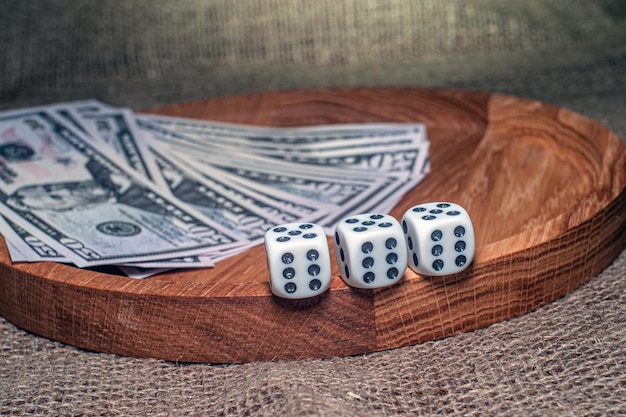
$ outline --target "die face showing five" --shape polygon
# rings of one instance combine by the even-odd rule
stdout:
[[[290,223],[274,227],[265,233],[265,248],[270,276],[270,286],[272,293],[280,297],[292,299],[308,298],[321,294],[330,287],[331,273],[330,257],[327,239],[322,226],[310,223]]]
[[[359,288],[381,288],[395,284],[403,275],[407,266],[407,252],[401,227],[397,220],[389,215],[372,213],[351,216],[343,220],[337,225],[335,233],[335,252],[337,264],[342,278],[348,285]]]
[[[457,204],[445,202],[435,202],[417,205],[407,210],[402,218],[402,228],[405,236],[408,253],[408,266],[421,275],[440,276],[458,273],[466,269],[473,260],[475,247],[474,230],[469,215],[465,209]]]

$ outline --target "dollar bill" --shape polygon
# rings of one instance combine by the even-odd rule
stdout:
[[[345,142],[351,142],[353,147],[360,143],[354,141],[371,137],[378,138],[384,137],[388,138],[405,136],[426,137],[426,125],[419,123],[393,123],[339,124],[292,127],[274,127],[234,124],[161,115],[141,114],[136,115],[140,122],[153,123],[188,136],[210,137],[214,140],[229,143],[235,142],[239,145],[244,144],[261,148],[278,145],[279,149],[288,149],[292,146],[299,145],[327,146],[331,143],[338,142],[337,146],[341,146]]]
[[[84,266],[142,261],[202,254],[238,244],[238,236],[208,221],[199,214],[164,195],[147,182],[125,170],[116,162],[90,144],[78,131],[63,123],[44,108],[34,108],[0,114],[0,211],[8,219],[39,236],[78,266]]]
[[[151,277],[158,274],[168,271],[173,268],[149,268],[126,265],[118,265],[117,268],[119,269],[130,278],[138,279],[142,279]]]
[[[87,124],[87,129],[97,139],[99,146],[109,150],[126,162],[128,166],[139,174],[158,184],[163,184],[170,195],[192,207],[214,222],[236,233],[242,233],[250,243],[258,243],[268,229],[277,224],[302,220],[298,213],[291,213],[284,208],[273,206],[267,202],[241,193],[236,189],[220,182],[218,176],[210,177],[203,176],[187,168],[184,161],[178,160],[155,148],[151,149],[142,134],[133,125],[131,114],[127,111],[118,113],[100,112],[96,114],[81,114],[81,121]]]
[[[418,123],[386,123],[291,127],[287,128],[242,125],[136,113],[92,100],[84,100],[42,107],[0,113],[0,215],[0,228],[13,260],[24,262],[49,260],[76,264],[81,267],[114,265],[130,277],[145,278],[172,268],[207,267],[261,242],[265,231],[276,224],[298,221],[319,222],[331,236],[336,222],[347,215],[371,211],[389,212],[404,194],[419,183],[430,170],[426,126]]]
[[[344,216],[367,207],[372,210],[388,209],[390,201],[395,204],[405,191],[411,188],[423,178],[428,146],[421,134],[409,148],[403,143],[398,149],[384,145],[384,140],[373,138],[367,140],[377,141],[377,146],[367,150],[344,148],[347,150],[319,151],[299,161],[279,155],[277,160],[268,155],[239,155],[209,143],[210,151],[207,150],[206,138],[191,138],[163,127],[140,122],[139,126],[152,132],[157,141],[171,152],[178,155],[199,171],[216,175],[214,169],[220,170],[221,174],[248,191],[254,190],[266,196],[278,196],[284,200],[306,201],[310,204],[316,205],[331,203],[335,205],[330,211],[332,215],[314,217],[315,221],[323,221],[326,230],[332,230],[334,223]],[[423,149],[415,149],[415,143],[419,143]]]
[[[141,132],[136,128],[134,114],[128,109],[116,109],[108,107],[97,107],[71,103],[67,105],[54,106],[55,112],[70,122],[93,140],[93,144],[101,151],[119,159],[126,166],[140,176],[158,185],[164,185],[158,172],[154,159],[144,157],[148,153],[147,145],[141,136]],[[156,261],[129,263],[117,266],[132,278],[147,277],[174,268],[189,268],[212,267],[215,263],[214,259],[216,255],[208,256],[189,256],[170,259],[161,259]]]
[[[8,220],[0,215],[0,232],[4,237],[13,262],[37,262],[48,261],[64,263],[70,263],[70,260],[61,254],[52,247],[33,234],[27,231],[15,223]],[[146,262],[141,264],[117,265],[115,266],[132,278],[145,278],[165,271],[174,268],[185,268],[210,267],[214,265],[214,261],[206,257],[200,257],[194,256],[160,261]]]
[[[405,164],[411,159],[410,154],[427,154],[428,148],[425,125],[417,123],[413,124],[384,123],[370,124],[317,126],[294,128],[267,128],[255,126],[242,127],[189,119],[161,116],[142,116],[144,123],[151,123],[172,129],[203,144],[217,144],[234,148],[254,149],[255,153],[297,162],[310,163],[307,158],[331,160],[345,168],[348,161],[351,168],[360,167],[367,169],[395,164],[401,161]],[[374,164],[371,161],[371,155],[378,155]],[[372,152],[373,148],[379,152]]]
[[[147,146],[135,124],[135,117],[129,109],[103,110],[96,112],[78,112],[71,109],[64,111],[64,116],[70,119],[84,130],[93,140],[94,146],[116,159],[122,161],[135,173],[153,183],[157,184],[159,178],[153,159],[143,157],[147,152]]]
[[[29,232],[16,223],[0,215],[0,233],[4,236],[11,255],[11,259],[15,262],[25,262],[48,261],[68,263],[70,261],[53,247],[47,244],[34,234]]]

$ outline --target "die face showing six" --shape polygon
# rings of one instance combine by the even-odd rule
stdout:
[[[270,276],[270,286],[272,293],[280,297],[292,299],[309,298],[320,294],[329,288],[331,277],[330,257],[327,239],[322,226],[310,223],[290,223],[274,227],[265,233],[265,248]]]
[[[342,278],[348,285],[359,288],[381,288],[395,284],[403,275],[407,266],[407,251],[401,227],[397,220],[389,215],[372,213],[349,216],[337,224],[335,235],[335,254],[338,267]]]
[[[407,210],[402,218],[402,228],[405,236],[408,253],[408,266],[421,275],[440,276],[458,273],[466,269],[473,260],[475,247],[474,230],[469,215],[465,209],[457,204],[445,202],[435,202],[417,205]]]

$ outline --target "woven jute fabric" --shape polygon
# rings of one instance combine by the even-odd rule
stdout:
[[[590,116],[626,139],[626,4],[621,0],[528,0],[523,2],[498,0],[441,1],[437,0],[292,0],[247,1],[243,0],[173,1],[3,1],[0,5],[0,109],[95,97],[114,105],[143,109],[160,104],[248,92],[328,86],[435,86],[508,93],[553,103]],[[29,416],[153,415],[157,416],[248,415],[287,416],[506,415],[539,416],[626,415],[626,251],[603,272],[563,298],[524,315],[479,330],[428,343],[354,357],[232,365],[182,364],[89,352],[36,336],[0,318],[0,415]]]

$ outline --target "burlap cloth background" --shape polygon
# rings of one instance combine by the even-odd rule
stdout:
[[[0,5],[0,109],[89,97],[139,109],[164,103],[245,92],[320,86],[371,85],[441,86],[503,92],[538,99],[578,111],[610,127],[622,138],[626,138],[626,2],[620,0],[438,1],[385,0],[251,1],[241,0],[181,1],[127,1],[3,1]],[[0,413],[8,415],[317,415],[340,416],[365,415],[626,415],[626,251],[600,275],[566,297],[526,315],[481,330],[430,343],[356,357],[237,365],[179,364],[87,352],[35,336],[0,318]]]

